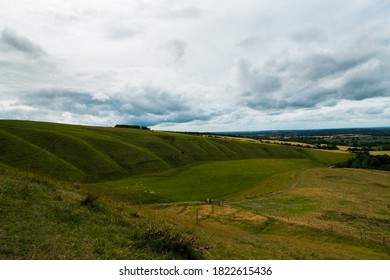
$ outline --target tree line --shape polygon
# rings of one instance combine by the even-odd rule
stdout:
[[[114,126],[116,127],[114,128],[124,128],[135,129],[150,130],[150,128],[145,126],[135,125],[128,125],[122,124],[118,124]]]
[[[370,155],[369,152],[365,151],[360,151],[355,153],[356,157],[349,159],[346,161],[342,163],[337,164],[336,167],[349,168],[357,168],[372,169],[385,170],[390,171],[390,156],[386,155]]]

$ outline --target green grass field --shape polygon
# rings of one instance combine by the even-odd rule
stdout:
[[[207,198],[220,199],[230,196],[237,195],[237,193],[244,192],[249,188],[253,190],[255,186],[272,177],[299,169],[315,166],[319,164],[307,159],[247,159],[245,160],[215,161],[188,166],[165,174],[158,174],[146,176],[139,176],[103,183],[104,187],[100,188],[106,195],[113,195],[128,201],[132,201],[134,192],[144,193],[145,201],[138,200],[138,202],[147,202],[151,199],[155,202],[203,201]],[[259,189],[260,193],[268,192],[285,187],[288,182],[281,180],[274,180],[273,186],[264,187]]]
[[[0,121],[0,259],[186,259],[190,258],[219,259],[390,259],[390,193],[389,172],[327,168],[331,165],[349,158],[350,154],[246,141],[131,129],[90,127],[21,121]],[[206,198],[222,200],[222,206],[204,203]],[[198,251],[208,245],[208,250]]]

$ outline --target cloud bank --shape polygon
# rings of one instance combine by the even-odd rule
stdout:
[[[177,1],[173,0],[155,1],[41,1],[37,4],[20,0],[0,1],[2,8],[0,12],[0,118],[16,118],[96,125],[113,125],[117,123],[142,124],[158,129],[211,131],[372,126],[388,125],[390,102],[390,23],[388,19],[390,5],[380,0],[338,1],[254,1]]]
[[[9,28],[4,28],[0,35],[0,45],[3,52],[18,52],[22,53],[28,57],[37,58],[45,55],[46,53],[39,45],[34,43],[27,38],[19,35],[13,30]]]

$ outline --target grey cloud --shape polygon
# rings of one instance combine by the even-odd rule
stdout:
[[[287,108],[311,108],[319,106],[332,106],[341,100],[363,100],[375,97],[385,97],[390,96],[389,67],[383,61],[382,53],[378,52],[374,54],[314,54],[302,59],[291,59],[286,62],[269,63],[259,66],[253,66],[241,62],[236,68],[240,94],[244,105],[257,110],[279,110]],[[282,64],[286,66],[282,69],[278,66]]]
[[[248,62],[241,60],[236,64],[236,72],[238,80],[242,89],[242,97],[246,105],[253,108],[260,108],[281,107],[285,105],[280,104],[285,102],[282,100],[278,100],[274,95],[275,92],[279,90],[282,86],[282,81],[276,76],[270,75],[265,71],[250,66]],[[279,105],[275,105],[278,103]]]
[[[138,33],[138,31],[128,28],[113,28],[107,31],[107,36],[108,38],[118,40],[132,38]]]
[[[247,90],[257,92],[267,94],[277,91],[282,86],[282,82],[280,78],[274,75],[268,73],[267,71],[251,67],[247,62],[240,60],[237,67],[239,75],[239,79],[246,84]]]
[[[200,9],[193,7],[186,7],[184,8],[174,9],[167,11],[166,16],[170,18],[186,19],[191,18],[196,18],[200,17],[202,13]]]
[[[183,112],[191,109],[187,106],[187,100],[185,100],[178,95],[170,93],[161,89],[149,87],[140,89],[134,88],[128,89],[129,104],[133,111],[132,113],[136,115],[142,115],[146,113],[156,115],[167,115],[171,112]]]
[[[312,27],[302,30],[296,32],[291,36],[293,40],[301,43],[314,42],[322,42],[326,41],[327,37],[327,36],[326,32],[322,29],[318,27]]]
[[[109,111],[117,105],[119,109],[121,104],[119,100],[110,100],[106,102],[96,99],[94,99],[92,95],[84,92],[80,92],[64,89],[53,89],[51,90],[45,90],[32,93],[30,92],[25,94],[17,103],[19,105],[24,105],[44,111],[51,111],[64,112],[79,113],[81,111],[87,114],[98,114],[104,111]]]
[[[298,73],[302,73],[305,78],[312,80],[317,80],[329,76],[333,76],[345,72],[365,63],[371,59],[373,55],[367,54],[359,54],[355,55],[347,54],[343,54],[336,56],[333,54],[327,54],[321,53],[319,54],[310,55],[301,61],[295,62],[292,68],[297,67]]]
[[[381,72],[373,71],[365,71],[354,76],[347,80],[345,84],[340,88],[339,92],[340,97],[344,99],[357,100],[362,100],[367,99],[373,97],[381,97],[390,96],[390,82],[388,82]],[[387,70],[385,73],[390,74]]]
[[[6,51],[14,51],[23,53],[30,57],[40,57],[45,55],[47,53],[39,45],[34,43],[28,38],[23,36],[19,36],[15,31],[9,28],[4,28],[1,33],[0,40],[0,46],[2,46],[2,49]]]
[[[250,36],[252,37],[248,37],[242,40],[237,43],[237,46],[243,48],[250,48],[258,45],[263,43],[264,41],[265,40],[260,37],[256,36]]]
[[[213,114],[191,107],[188,100],[179,94],[169,92],[155,88],[146,88],[142,89],[130,88],[127,92],[115,97],[109,97],[104,100],[95,99],[91,93],[65,89],[57,89],[45,90],[26,94],[12,105],[17,106],[27,106],[34,111],[34,115],[39,116],[52,115],[59,115],[66,113],[78,116],[78,118],[88,115],[103,118],[114,118],[118,121],[136,122],[140,124],[151,125],[159,124],[164,122],[183,123],[195,120],[207,120],[211,118]]]
[[[8,99],[13,98],[23,92],[28,91],[34,91],[43,87],[59,83],[60,82],[68,82],[66,75],[62,73],[61,68],[55,61],[48,56],[38,58],[29,56],[28,55],[26,60],[26,55],[12,54],[7,53],[0,56],[0,87],[4,87],[4,90],[0,90],[0,99]]]
[[[133,88],[128,90],[127,105],[129,109],[128,111],[122,111],[122,115],[128,113],[141,120],[146,120],[150,122],[150,125],[155,125],[163,122],[184,123],[196,120],[209,120],[215,115],[214,112],[211,113],[198,106],[193,106],[190,97],[179,93],[170,92],[160,88],[147,87],[140,89]]]
[[[186,53],[188,46],[186,42],[179,40],[172,40],[166,44],[167,47],[173,57],[175,62],[177,63],[182,61]]]
[[[324,106],[322,105],[331,106],[336,105],[339,99],[337,99],[337,89],[331,88],[325,88],[320,86],[316,86],[311,84],[306,87],[307,88],[302,88],[297,90],[296,94],[291,95],[285,97],[286,100],[285,107],[289,108],[311,108],[319,105]]]
[[[116,24],[111,24],[107,27],[106,32],[106,37],[110,39],[118,40],[127,39],[135,37],[138,33],[140,33],[141,28],[121,23],[114,23]]]

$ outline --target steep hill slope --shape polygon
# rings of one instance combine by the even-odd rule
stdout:
[[[7,165],[24,170],[63,180],[90,182],[113,180],[135,175],[148,174],[165,171],[181,166],[206,161],[258,158],[287,158],[291,159],[312,158],[309,154],[302,149],[267,144],[253,143],[228,139],[186,135],[182,134],[142,130],[117,128],[93,127],[24,121],[17,121],[1,120],[0,125],[0,162]]]

